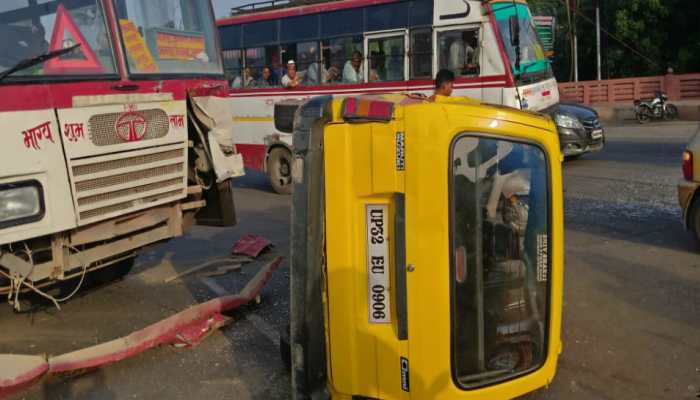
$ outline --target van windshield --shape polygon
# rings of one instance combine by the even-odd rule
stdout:
[[[545,55],[544,48],[537,33],[529,8],[524,4],[509,3],[494,3],[493,11],[502,41],[508,57],[514,76],[522,83],[533,83],[552,78],[553,72],[549,61]],[[513,16],[517,16],[520,27],[520,69],[516,65],[516,49],[511,43],[511,36],[509,20]]]
[[[14,71],[6,80],[38,80],[44,77],[97,75],[116,74],[116,70],[112,48],[103,10],[98,0],[46,1],[40,3],[24,0],[0,1],[0,73],[8,71],[22,62],[42,55],[75,46],[75,49],[60,56]]]
[[[113,0],[117,12],[123,45],[130,72],[136,74],[166,75],[170,74],[185,75],[223,75],[220,53],[215,37],[215,29],[210,2],[198,0]]]

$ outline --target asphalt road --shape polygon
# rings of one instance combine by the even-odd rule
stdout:
[[[700,385],[700,247],[681,225],[674,186],[680,175],[680,153],[699,125],[687,123],[608,127],[605,151],[565,163],[566,233],[566,276],[563,336],[564,347],[556,378],[550,387],[525,397],[531,399],[697,399]],[[146,250],[138,260],[137,268],[125,280],[82,293],[58,311],[46,308],[14,315],[7,305],[0,308],[0,353],[58,354],[118,337],[222,292],[237,292],[265,261],[289,251],[289,199],[271,193],[262,175],[253,173],[237,184],[239,225],[231,229],[194,227],[185,237]],[[212,335],[194,350],[165,347],[79,377],[61,377],[43,382],[17,397],[21,399],[282,399],[289,398],[289,377],[278,357],[278,332],[288,319],[288,270],[286,262],[263,292],[262,303],[234,313],[235,323]],[[207,282],[195,275],[167,284],[162,281],[175,273],[214,258],[226,257],[233,243],[245,233],[261,234],[276,243],[272,251],[242,270]]]

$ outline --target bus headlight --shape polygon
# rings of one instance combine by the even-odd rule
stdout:
[[[33,220],[40,219],[44,211],[41,186],[35,181],[23,183],[0,185],[0,228],[15,225]]]
[[[556,125],[560,127],[572,129],[582,129],[583,127],[580,121],[576,118],[567,115],[561,114],[556,114],[555,119]]]

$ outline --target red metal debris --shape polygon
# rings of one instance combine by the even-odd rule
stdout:
[[[272,243],[267,239],[261,236],[253,235],[248,234],[244,236],[235,243],[232,250],[233,254],[240,254],[249,256],[255,259],[263,250],[272,245]]]
[[[211,332],[225,325],[230,320],[221,314],[253,301],[259,294],[283,259],[278,257],[262,268],[240,293],[216,298],[190,308],[127,336],[108,342],[55,357],[24,356],[0,355],[0,400],[21,390],[47,375],[94,369],[119,361],[164,344],[191,346],[197,345]]]
[[[49,370],[49,365],[45,357],[41,356],[5,355],[0,355],[0,399],[7,397],[29,386],[45,374]]]

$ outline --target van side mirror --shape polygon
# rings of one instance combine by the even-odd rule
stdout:
[[[509,24],[510,42],[513,47],[520,47],[520,27],[519,20],[517,16],[514,15],[509,17]]]

